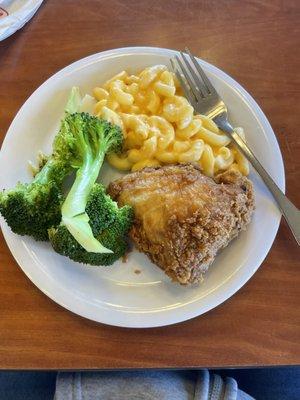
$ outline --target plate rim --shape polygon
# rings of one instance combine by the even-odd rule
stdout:
[[[12,13],[7,15],[5,20],[0,20],[0,31],[2,28],[2,32],[0,32],[0,41],[7,39],[20,29],[31,20],[41,6],[44,0],[27,0],[28,4],[24,4],[16,11]],[[7,11],[6,9],[3,10]],[[3,29],[4,26],[4,31]]]
[[[146,318],[133,318],[136,314],[131,312],[127,312],[125,317],[120,318],[119,311],[113,310],[119,316],[111,322],[101,318],[102,314],[94,316],[77,308],[72,306],[58,296],[50,292],[22,265],[24,261],[21,254],[13,248],[13,244],[15,237],[1,217],[0,224],[4,237],[12,255],[15,259],[22,270],[35,286],[56,303],[65,308],[73,313],[96,322],[109,325],[132,328],[147,328],[165,326],[182,322],[201,315],[211,310],[220,305],[233,296],[241,287],[245,285],[261,265],[269,252],[274,241],[280,224],[281,216],[279,212],[276,215],[275,227],[273,231],[269,236],[268,242],[264,244],[264,248],[262,254],[256,258],[255,266],[252,266],[251,271],[239,271],[230,281],[230,287],[218,294],[206,304],[202,305],[200,312],[196,306],[181,313],[173,314],[172,310],[152,311],[143,314]],[[89,65],[104,59],[127,54],[150,54],[167,56],[170,54],[177,54],[178,50],[157,47],[139,46],[118,48],[92,54],[86,57],[80,59],[70,64],[56,72],[35,89],[22,105],[16,114],[7,131],[1,147],[0,158],[0,166],[2,161],[2,150],[6,147],[10,133],[13,131],[15,122],[26,105],[35,94],[39,90],[55,79],[68,72],[69,70],[73,72],[76,67],[84,68]],[[274,152],[278,157],[278,175],[275,179],[283,191],[285,191],[285,173],[283,160],[279,145],[275,134],[267,118],[258,104],[252,96],[236,81],[229,75],[217,67],[197,57],[204,67],[223,79],[230,85],[231,89],[238,92],[246,101],[250,105],[253,112],[265,131],[269,133],[267,138],[272,140],[274,147]],[[153,313],[157,315],[159,314],[164,316],[153,322]],[[186,303],[179,308],[182,310],[186,309],[190,303]],[[228,284],[227,280],[223,285]]]

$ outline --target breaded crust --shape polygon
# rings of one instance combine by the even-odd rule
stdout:
[[[137,248],[148,255],[150,259],[175,281],[184,284],[196,283],[201,281],[203,275],[214,260],[218,251],[226,246],[250,222],[254,207],[254,196],[252,182],[236,171],[227,171],[213,179],[203,175],[197,166],[190,164],[153,168],[147,168],[141,171],[129,174],[109,185],[108,192],[120,205],[129,204],[133,206],[135,213],[135,219],[130,235]]]

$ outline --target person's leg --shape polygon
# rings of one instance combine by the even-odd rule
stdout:
[[[236,380],[232,378],[225,377],[223,378],[219,375],[214,373],[207,370],[199,370],[198,373],[198,377],[196,382],[194,399],[197,400],[256,400],[239,389]]]
[[[222,379],[221,377],[211,373],[207,370],[197,371],[155,371],[143,370],[145,371],[117,372],[96,372],[58,373],[55,400],[78,400],[82,399],[89,400],[108,400],[112,399],[125,400],[211,400],[254,400],[253,398],[240,391],[235,380],[230,378]]]
[[[109,372],[89,372],[59,373],[57,377],[55,400],[77,400],[81,399],[90,400],[105,400],[109,399],[128,400],[194,400],[195,372],[169,371],[153,371],[145,370],[143,371],[133,371],[127,372],[121,371]]]

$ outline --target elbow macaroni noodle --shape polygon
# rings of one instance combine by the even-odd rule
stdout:
[[[137,171],[146,167],[154,167],[167,164],[194,162],[199,165],[204,174],[211,176],[229,169],[235,169],[247,176],[249,172],[248,160],[230,143],[230,139],[218,128],[214,121],[203,115],[194,115],[194,109],[182,94],[180,86],[175,74],[164,65],[156,65],[147,68],[137,75],[129,75],[126,71],[122,71],[110,79],[101,87],[94,88],[93,93],[97,103],[94,111],[96,115],[118,125],[122,129],[124,137],[124,146],[122,154],[112,154],[107,156],[108,162],[117,169],[125,171]],[[244,132],[242,128],[236,128],[236,132],[245,140]]]

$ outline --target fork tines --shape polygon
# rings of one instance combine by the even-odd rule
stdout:
[[[215,94],[216,92],[213,86],[204,71],[188,48],[185,48],[187,55],[180,51],[180,57],[176,55],[171,61],[172,66],[177,77],[181,85],[185,95],[192,105],[196,101],[198,97],[205,98],[211,94]]]

